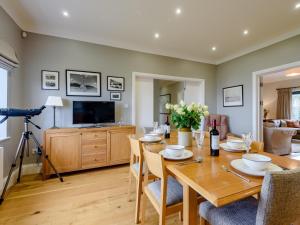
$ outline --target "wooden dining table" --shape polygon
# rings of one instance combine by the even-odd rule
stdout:
[[[183,161],[177,161],[165,160],[166,169],[169,174],[177,179],[183,186],[183,225],[190,225],[199,224],[198,204],[197,197],[200,194],[203,198],[212,203],[215,207],[220,207],[247,197],[255,195],[260,193],[263,181],[263,177],[250,176],[234,169],[230,164],[231,161],[235,159],[240,159],[244,153],[228,152],[220,148],[220,155],[216,157],[210,156],[209,140],[206,136],[202,147],[198,148],[195,143],[190,147],[186,147],[186,149],[193,151],[193,157]],[[264,152],[260,153],[271,158],[273,163],[285,169],[294,169],[300,167],[300,161],[295,160],[284,156],[279,156],[269,153]],[[146,146],[153,151],[158,152],[164,149],[166,144],[177,144],[177,135],[173,133],[170,139],[165,139],[165,144],[150,144]],[[230,172],[225,171],[222,166],[225,166],[230,169],[249,179],[249,182]],[[195,162],[195,159],[200,156],[204,160],[201,162]]]

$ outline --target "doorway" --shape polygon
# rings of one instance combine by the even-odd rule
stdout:
[[[143,132],[143,127],[152,127],[154,121],[160,122],[162,124],[167,118],[162,106],[160,106],[161,102],[170,97],[170,102],[174,104],[179,103],[181,99],[186,103],[196,102],[201,104],[205,104],[205,80],[201,79],[171,76],[167,75],[150,74],[146,73],[134,72],[132,77],[132,122],[136,127],[136,131],[138,134]]]

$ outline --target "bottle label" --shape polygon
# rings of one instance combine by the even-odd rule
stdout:
[[[167,125],[166,128],[166,133],[168,133],[169,135],[170,131],[170,126]]]
[[[211,138],[211,148],[214,149],[219,149],[219,135],[212,135]]]

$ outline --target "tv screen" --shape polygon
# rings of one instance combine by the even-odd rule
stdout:
[[[111,123],[115,122],[115,103],[113,102],[97,101],[73,101],[73,124],[90,124],[107,123]]]

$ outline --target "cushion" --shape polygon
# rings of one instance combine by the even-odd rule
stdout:
[[[136,163],[132,165],[133,168],[138,175],[139,171],[139,163]],[[143,164],[143,171],[142,171],[144,175],[145,171],[145,164]]]
[[[287,127],[287,122],[285,120],[281,120],[280,127]]]
[[[166,204],[167,206],[172,205],[177,203],[182,202],[183,198],[183,189],[181,184],[177,182],[174,178],[169,176],[168,178],[167,185],[167,199]],[[148,184],[148,188],[159,203],[161,203],[161,180],[159,180]]]
[[[300,126],[299,121],[286,121],[287,123],[287,127],[298,128],[300,128]]]
[[[222,207],[214,207],[211,203],[207,201],[200,204],[199,210],[199,214],[208,221],[211,225],[255,225],[256,221],[256,217],[258,205],[258,201],[255,198],[251,197],[227,205]]]

